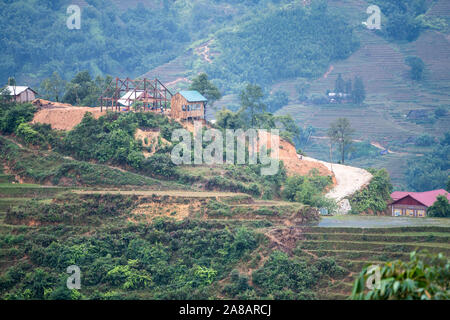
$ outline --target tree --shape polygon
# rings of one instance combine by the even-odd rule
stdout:
[[[12,93],[15,100],[16,98],[16,81],[14,77],[9,77],[8,80],[8,86],[12,86],[13,87],[13,91]]]
[[[302,138],[302,129],[298,126],[290,115],[285,115],[287,116],[280,116],[276,117],[276,121],[279,121],[283,130],[280,135],[286,138],[287,138],[292,141],[292,142],[295,146],[300,145],[300,142]]]
[[[262,112],[266,111],[266,105],[262,102],[263,94],[261,87],[257,85],[248,84],[244,90],[240,94],[241,108],[240,112],[248,113],[251,126],[255,126],[256,122],[256,114]]]
[[[348,119],[346,118],[338,118],[336,121],[332,122],[328,131],[328,135],[333,143],[337,143],[341,154],[341,163],[344,163],[345,158],[346,154],[350,151],[350,149],[352,142],[352,137],[351,137],[354,132]]]
[[[430,256],[430,255],[420,260],[416,252],[411,252],[409,262],[403,262],[399,260],[385,263],[379,270],[379,285],[370,281],[373,279],[377,280],[373,269],[368,266],[363,269],[359,276],[355,281],[351,299],[357,300],[445,300],[450,298],[450,272],[449,274],[450,267],[448,258],[441,254]],[[373,284],[373,289],[365,290],[367,282]]]
[[[350,79],[346,81],[345,86],[345,93],[351,95],[352,93],[352,88],[353,88],[352,84],[352,80]]]
[[[195,90],[197,91],[207,98],[208,100],[209,105],[211,106],[213,105],[215,101],[219,100],[222,96],[219,90],[212,82],[208,80],[208,77],[206,73],[202,73],[193,79],[193,80],[189,88],[189,90]]]
[[[418,81],[422,80],[423,78],[423,72],[425,68],[425,65],[423,61],[418,57],[414,56],[410,56],[406,58],[405,62],[411,69],[410,71],[411,79]]]
[[[283,91],[277,91],[272,94],[271,93],[267,99],[266,99],[265,103],[267,106],[268,112],[274,113],[278,110],[287,105],[289,101],[289,96],[287,92]]]
[[[427,215],[431,217],[450,217],[450,204],[446,196],[442,195],[439,195],[433,205],[429,207],[427,211]]]
[[[444,137],[440,139],[440,143],[434,146],[431,152],[426,153],[422,156],[415,157],[407,161],[406,173],[408,184],[408,188],[412,191],[424,191],[445,188],[446,186],[450,168],[450,132],[446,132]]]
[[[217,119],[216,124],[220,127],[226,129],[237,129],[241,128],[245,125],[244,124],[239,114],[224,108],[225,109],[223,109],[217,113],[216,118]]]
[[[15,132],[16,128],[22,123],[31,121],[33,118],[36,110],[34,106],[30,103],[26,103],[14,104],[15,103],[8,105],[6,110],[3,110],[4,112],[0,114],[0,132],[8,134]]]
[[[59,102],[61,97],[64,95],[64,91],[66,86],[66,81],[63,80],[58,73],[58,72],[55,71],[52,75],[52,76],[46,79],[41,83],[41,87],[42,91],[45,95],[46,98],[51,99],[55,99],[55,101]]]
[[[88,71],[80,71],[67,85],[66,91],[63,98],[63,101],[72,104],[80,104],[84,98],[88,96],[89,92],[89,88],[92,83],[92,79]]]
[[[365,94],[365,89],[363,81],[361,77],[357,76],[356,76],[354,80],[352,96],[353,102],[356,104],[361,104],[364,102],[366,93]]]
[[[9,77],[8,80],[8,85],[11,86],[16,86],[16,81],[14,77]]]
[[[335,89],[334,89],[336,93],[343,93],[345,92],[345,88],[346,86],[345,82],[340,73],[339,73],[337,78],[335,82]]]
[[[0,88],[0,104],[1,104],[9,103],[11,100],[11,93],[7,86]],[[2,107],[4,106],[0,105]]]

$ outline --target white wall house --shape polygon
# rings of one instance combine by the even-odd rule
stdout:
[[[25,102],[30,102],[36,99],[37,92],[27,86],[8,86],[6,87],[8,90],[12,100],[15,101],[24,103]]]

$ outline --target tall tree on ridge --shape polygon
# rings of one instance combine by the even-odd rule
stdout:
[[[355,130],[351,126],[350,121],[346,118],[338,118],[336,121],[332,122],[328,131],[328,135],[332,142],[338,144],[338,147],[341,154],[341,163],[344,164],[346,154],[350,151],[350,149],[352,142],[352,136]]]
[[[357,104],[361,104],[364,102],[366,95],[364,84],[362,78],[356,75],[353,86],[352,98],[354,103]]]
[[[254,127],[256,123],[256,114],[262,112],[266,111],[266,105],[261,101],[264,95],[261,87],[257,85],[248,84],[244,90],[240,94],[241,108],[240,112],[248,112],[250,120],[251,127]]]

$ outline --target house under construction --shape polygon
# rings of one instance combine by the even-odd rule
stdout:
[[[112,85],[104,91],[100,99],[99,97],[101,110],[110,108],[114,111],[119,111],[122,107],[128,110],[134,105],[139,105],[145,111],[163,112],[164,109],[168,107],[173,94],[157,79],[151,80],[145,78],[141,79],[133,80],[129,78],[123,79],[115,78],[115,87]]]

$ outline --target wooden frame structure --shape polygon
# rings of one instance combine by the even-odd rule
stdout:
[[[157,79],[151,80],[146,78],[133,80],[127,77],[126,79],[115,78],[115,89],[111,86],[104,91],[99,99],[101,110],[110,108],[114,111],[120,111],[121,106],[125,107],[129,110],[133,103],[138,101],[143,103],[144,107],[144,110],[158,110],[163,108],[168,105],[173,95],[168,88]]]

